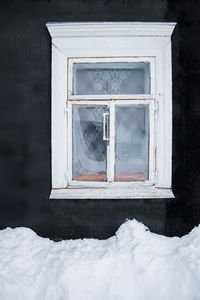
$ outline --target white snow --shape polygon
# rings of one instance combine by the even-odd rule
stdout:
[[[124,223],[119,229],[114,236],[106,240],[87,239],[56,242],[38,236],[31,230],[27,228],[8,228],[0,231],[0,300],[129,300],[200,300],[200,226],[195,228],[187,235],[181,238],[175,237],[171,238],[152,233],[142,224],[133,219]]]

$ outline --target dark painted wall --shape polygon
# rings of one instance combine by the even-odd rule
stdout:
[[[189,232],[191,228],[200,222],[200,98],[200,4],[193,0],[131,0],[43,0],[15,1],[1,0],[0,5],[0,228],[20,226],[30,227],[43,236],[58,238],[94,237],[103,238],[111,236],[122,222],[127,218],[136,218],[149,226],[152,231],[169,235],[181,235]],[[176,200],[49,200],[50,186],[50,49],[50,38],[44,24],[50,21],[177,21],[178,23],[173,35],[173,189],[176,196]]]

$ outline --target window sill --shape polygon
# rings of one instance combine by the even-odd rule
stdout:
[[[52,189],[50,196],[50,199],[140,199],[169,198],[174,198],[174,195],[171,189],[165,188],[156,188],[155,186],[151,187],[147,187],[127,188],[126,187],[122,188],[76,188],[56,189]]]

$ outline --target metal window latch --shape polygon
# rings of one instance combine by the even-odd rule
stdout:
[[[109,113],[107,112],[105,113],[103,113],[103,139],[105,142],[106,140],[108,144],[109,141],[108,133],[109,131],[109,125],[108,121]]]

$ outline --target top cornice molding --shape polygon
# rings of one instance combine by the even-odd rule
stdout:
[[[78,23],[66,22],[50,22],[46,24],[46,25],[50,34],[52,38],[61,37],[76,37],[80,36],[81,37],[86,36],[90,37],[95,36],[93,37],[104,36],[123,36],[160,37],[170,37],[173,31],[176,24],[175,22],[171,23],[149,22],[82,22]]]

